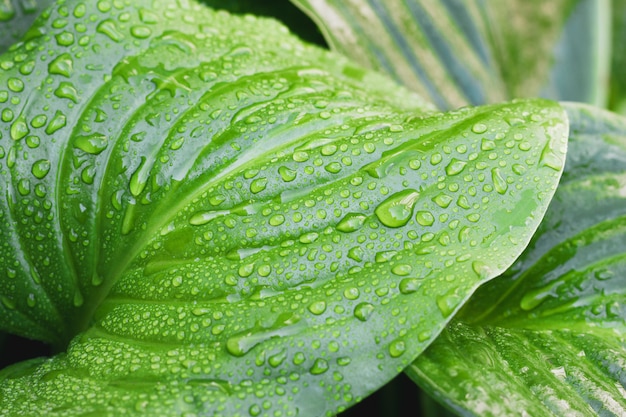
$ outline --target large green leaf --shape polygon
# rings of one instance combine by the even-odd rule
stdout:
[[[0,188],[1,329],[54,343],[63,353],[6,368],[0,378],[0,409],[14,415],[179,415],[187,412],[208,415],[330,415],[356,402],[397,375],[432,341],[477,286],[504,271],[524,248],[547,208],[561,173],[567,137],[566,115],[556,103],[534,99],[434,115],[429,105],[383,78],[357,67],[338,56],[302,43],[274,21],[214,12],[195,3],[145,0],[130,3],[95,1],[61,1],[43,15],[21,43],[1,58]]]
[[[291,0],[319,23],[329,44],[335,49],[365,66],[385,72],[444,109],[470,104],[490,103],[512,98],[538,96],[603,104],[606,99],[610,44],[610,5],[608,1],[582,0],[535,1],[429,0]]]
[[[21,39],[22,35],[26,32],[41,11],[52,4],[53,0],[0,0],[0,53],[4,52],[9,46]]]
[[[512,415],[571,416],[626,416],[626,119],[596,109],[570,104],[567,108],[571,123],[571,133],[567,164],[562,181],[543,222],[528,248],[508,272],[482,287],[434,343],[408,369],[409,375],[442,402],[463,415],[490,416]]]

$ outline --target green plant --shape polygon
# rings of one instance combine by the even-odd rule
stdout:
[[[549,67],[544,56],[580,47],[581,26],[596,34],[611,5],[564,1],[559,13],[514,2],[521,27],[535,21],[546,35],[535,56],[509,46],[518,41],[519,27],[492,24],[511,11],[503,7],[483,10],[474,2],[430,4],[451,11],[450,39],[434,41],[433,20],[400,19],[404,31],[391,30],[393,19],[378,2],[351,3],[294,1],[323,27],[330,45],[347,53],[360,51],[350,41],[372,39],[370,66],[386,69],[377,42],[390,34],[407,59],[394,61],[393,71],[421,96],[332,52],[303,43],[274,20],[215,11],[191,1],[68,1],[56,1],[0,59],[0,216],[1,330],[52,344],[55,355],[14,364],[0,372],[0,415],[333,415],[362,400],[403,371],[436,400],[462,415],[505,415],[525,410],[530,415],[622,415],[625,411],[624,274],[626,123],[623,117],[586,105],[535,98],[488,104],[549,91],[552,98],[621,104],[619,72],[612,86],[599,83],[609,69],[610,53],[566,74],[574,80],[562,83],[563,59]],[[274,14],[274,5],[231,1],[230,10]],[[362,16],[380,19],[368,33],[335,38],[364,26]],[[280,16],[289,22],[303,17],[289,11]],[[609,37],[598,35],[589,55]],[[26,14],[5,15],[24,24]],[[462,104],[483,105],[439,112]],[[431,59],[437,54],[445,64],[439,68]],[[415,1],[412,10],[432,10]],[[522,63],[534,71],[513,72]],[[462,55],[471,71],[458,67]],[[571,85],[585,87],[570,97]]]

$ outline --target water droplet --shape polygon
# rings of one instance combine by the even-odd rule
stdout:
[[[143,191],[146,186],[151,167],[150,165],[146,163],[147,161],[146,157],[141,157],[141,161],[138,167],[132,175],[130,179],[129,185],[129,189],[132,195],[136,197],[140,195]]]
[[[284,223],[285,219],[284,215],[280,214],[276,214],[269,219],[269,224],[273,226],[278,226]]]
[[[419,289],[420,285],[420,280],[419,280],[415,278],[406,278],[402,280],[401,281],[399,285],[399,289],[402,294],[410,294],[415,292]]]
[[[481,150],[484,151],[490,151],[496,149],[496,143],[493,141],[489,139],[483,138],[481,142]]]
[[[315,232],[309,232],[311,233],[302,234],[304,235],[300,236],[299,241],[306,244],[315,242],[319,237],[319,234]]]
[[[10,135],[12,139],[16,141],[21,139],[25,137],[30,131],[27,124],[24,116],[19,116],[16,120],[12,125],[10,131]]]
[[[384,251],[376,253],[375,257],[375,261],[378,263],[384,263],[390,261],[396,254],[397,256],[397,251],[391,250],[389,251]]]
[[[430,226],[434,223],[435,219],[431,212],[425,211],[418,211],[416,214],[416,220],[420,225],[425,226]]]
[[[267,178],[260,178],[253,181],[252,182],[250,186],[250,191],[255,194],[260,192],[264,190],[266,187],[268,182]]]
[[[117,42],[121,42],[125,38],[123,34],[119,31],[115,22],[111,18],[103,21],[99,24],[97,28],[97,32],[101,33],[109,37],[112,41]]]
[[[10,78],[7,82],[7,86],[11,91],[15,92],[19,92],[23,91],[24,87],[24,84],[22,80],[18,78]]]
[[[328,362],[324,359],[320,358],[317,358],[312,366],[309,371],[311,374],[316,375],[325,373],[329,368]]]
[[[289,168],[285,166],[281,166],[278,170],[279,174],[283,180],[283,181],[288,182],[289,182],[293,181],[296,177],[296,171]]]
[[[51,165],[50,161],[45,159],[41,159],[34,163],[31,170],[32,173],[36,178],[41,179],[45,177],[51,169]]]
[[[74,144],[75,147],[85,152],[90,154],[97,155],[104,151],[108,145],[108,137],[99,133],[95,133],[88,136],[80,136],[75,139]]]
[[[496,190],[499,194],[505,194],[508,188],[508,184],[507,182],[503,177],[501,172],[499,168],[493,168],[491,171],[492,175],[492,179],[494,186]]]
[[[444,318],[449,317],[455,310],[460,303],[461,299],[457,294],[456,289],[452,289],[445,294],[437,297],[436,302],[438,307]]]
[[[375,213],[378,218],[383,225],[394,228],[406,225],[412,216],[413,207],[419,196],[418,192],[411,189],[407,189],[399,192],[386,199],[376,208]]]
[[[446,194],[442,193],[439,194],[433,198],[433,200],[436,204],[442,208],[447,208],[450,204],[453,198]]]
[[[392,341],[389,346],[389,355],[395,358],[401,356],[406,350],[406,344],[404,340],[402,339],[397,339],[393,341]]]
[[[72,75],[73,71],[73,67],[74,63],[72,58],[69,54],[65,53],[60,55],[52,61],[50,63],[48,67],[48,72],[51,74],[55,74],[64,76],[68,78]]]
[[[226,343],[226,349],[231,355],[239,357],[244,355],[257,345],[272,338],[279,337],[283,337],[295,334],[301,331],[306,324],[300,320],[300,317],[292,313],[285,313],[280,315],[274,323],[269,327],[265,327],[257,325],[252,328],[239,333],[229,338]]]
[[[462,161],[455,158],[453,158],[446,168],[446,173],[451,176],[456,175],[462,172],[467,163],[466,161]]]
[[[79,290],[74,291],[73,304],[76,308],[81,307],[84,303],[84,298],[82,294]]]
[[[558,154],[551,146],[551,142],[548,142],[543,149],[541,155],[540,160],[540,164],[556,171],[560,171],[563,166],[563,156]]]
[[[307,152],[301,151],[295,151],[292,157],[294,161],[299,162],[304,162],[308,160],[309,159],[309,155]]]
[[[485,124],[481,123],[477,123],[473,125],[471,129],[473,133],[480,134],[484,133],[487,131],[487,127]]]
[[[353,313],[356,318],[361,321],[367,321],[369,317],[370,317],[374,310],[374,306],[370,303],[364,302],[363,303],[359,303],[355,308]]]
[[[59,46],[69,46],[73,44],[74,42],[74,35],[70,32],[66,31],[56,35],[55,38]]]
[[[308,310],[312,313],[316,315],[319,315],[325,312],[326,308],[327,307],[325,302],[323,301],[315,301],[308,306]]]
[[[59,98],[63,98],[68,99],[74,102],[74,103],[78,103],[79,99],[78,92],[72,84],[68,82],[61,82],[58,87],[54,92],[55,96]]]
[[[410,274],[412,270],[412,266],[408,264],[398,264],[393,267],[391,271],[393,273],[396,275],[401,276],[406,276]]]
[[[144,39],[149,37],[150,36],[152,32],[150,28],[146,26],[140,25],[136,25],[131,27],[131,35],[136,38],[140,39]]]
[[[29,194],[31,190],[31,185],[29,180],[25,179],[20,179],[17,185],[17,189],[20,195],[25,196]]]
[[[336,162],[332,162],[330,163],[324,167],[327,172],[332,173],[336,173],[340,172],[342,167],[340,163]]]
[[[363,259],[363,249],[359,246],[355,246],[348,251],[348,258],[349,258],[358,262],[361,262]]]
[[[358,298],[360,296],[360,292],[358,288],[354,287],[351,287],[344,290],[344,297],[349,300],[354,300]]]
[[[54,116],[50,121],[48,125],[44,131],[49,135],[51,135],[60,129],[66,126],[67,122],[66,117],[61,111],[57,110]]]
[[[337,230],[342,232],[347,233],[353,232],[360,229],[363,225],[367,217],[358,213],[348,213],[336,226]]]

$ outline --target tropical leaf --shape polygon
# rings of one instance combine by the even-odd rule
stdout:
[[[469,104],[491,103],[519,97],[543,96],[551,99],[583,101],[603,105],[606,100],[609,54],[610,47],[609,2],[589,0],[561,0],[548,2],[457,0],[393,0],[384,2],[377,0],[292,0],[318,23],[331,47],[365,66],[382,71],[430,100],[442,109],[453,108]]]
[[[341,57],[302,43],[275,21],[212,11],[193,2],[137,1],[130,3],[94,1],[61,1],[43,13],[21,43],[0,58],[2,94],[0,188],[1,329],[53,343],[63,354],[14,365],[1,372],[0,409],[8,415],[82,416],[87,415],[319,415],[335,413],[356,402],[394,377],[430,343],[477,286],[504,271],[524,248],[543,215],[561,174],[567,135],[566,115],[556,103],[534,99],[433,115],[431,106],[380,76],[354,66]]]
[[[576,104],[567,104],[571,125],[571,133],[566,168],[560,185],[543,222],[528,248],[507,273],[482,287],[441,335],[408,369],[409,375],[441,402],[463,415],[488,416],[514,415],[569,416],[624,416],[626,412],[626,194],[626,119],[604,111]]]

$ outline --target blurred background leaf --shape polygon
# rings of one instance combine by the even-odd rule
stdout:
[[[613,0],[613,16],[612,45],[613,49],[612,60],[612,75],[611,79],[609,109],[619,113],[626,115],[626,0]]]
[[[292,0],[318,23],[331,47],[367,67],[378,69],[427,98],[443,110],[465,105],[497,102],[519,97],[541,96],[552,99],[588,102],[597,105],[604,105],[606,98],[610,40],[610,4],[609,0],[499,1],[464,0]]]

